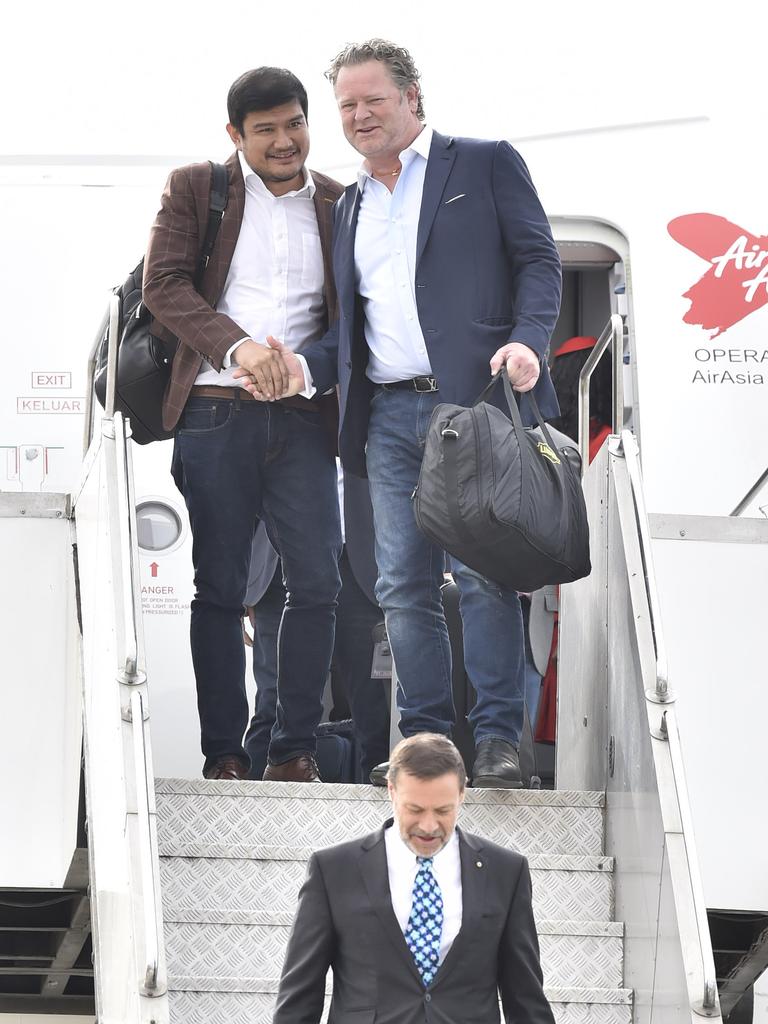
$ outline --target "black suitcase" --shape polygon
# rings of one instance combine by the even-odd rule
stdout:
[[[352,721],[348,720],[323,722],[316,729],[317,744],[316,759],[322,781],[330,783],[359,783],[365,781],[361,777],[360,758]]]

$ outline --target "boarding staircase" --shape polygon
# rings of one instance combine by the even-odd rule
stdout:
[[[160,780],[155,783],[170,1017],[172,1024],[265,1024],[271,1021],[281,964],[306,863],[312,850],[376,830],[387,816],[389,804],[385,791],[366,786]],[[462,827],[528,855],[532,872],[535,914],[539,931],[546,992],[559,1024],[630,1024],[632,992],[623,987],[623,925],[614,921],[613,860],[604,855],[604,795],[599,793],[571,792],[469,790],[459,818]]]
[[[80,487],[75,497],[82,648],[85,767],[98,1024],[208,1024],[269,1021],[297,894],[311,850],[376,829],[387,816],[386,794],[367,787],[155,779],[149,738],[150,692],[144,657],[129,426],[109,402],[104,417],[92,424]],[[556,791],[470,792],[462,812],[462,825],[530,857],[546,989],[559,1022],[688,1023],[721,1019],[671,690],[664,674],[636,443],[622,424],[619,398],[613,436],[585,477],[595,568],[589,580],[563,588]],[[621,373],[622,319],[614,316],[594,352],[612,343],[615,380]],[[114,307],[107,393],[112,394],[118,312]]]

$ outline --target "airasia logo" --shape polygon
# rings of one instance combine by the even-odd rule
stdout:
[[[700,326],[713,333],[711,338],[715,338],[768,302],[768,236],[757,236],[722,217],[706,213],[695,213],[676,218],[667,225],[671,237],[710,264],[710,269],[683,295],[692,302],[683,319],[686,323]]]

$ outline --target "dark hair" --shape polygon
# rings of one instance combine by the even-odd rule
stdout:
[[[227,98],[228,121],[242,134],[245,117],[251,112],[268,110],[295,100],[299,102],[305,117],[308,119],[308,100],[306,90],[298,78],[286,69],[271,67],[260,67],[241,75],[231,86]]]
[[[416,85],[418,95],[416,115],[421,121],[425,120],[420,81],[420,74],[410,53],[404,47],[399,47],[387,40],[379,38],[373,38],[359,44],[348,44],[336,55],[325,75],[334,87],[339,73],[343,67],[362,64],[374,60],[379,61],[385,65],[401,94],[411,85]]]
[[[401,771],[420,780],[430,780],[449,773],[456,773],[462,792],[466,783],[466,772],[463,760],[458,750],[451,740],[440,734],[420,733],[400,741],[391,753],[387,778],[394,786]]]

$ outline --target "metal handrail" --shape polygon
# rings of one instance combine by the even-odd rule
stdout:
[[[650,612],[651,626],[656,657],[656,680],[653,699],[660,703],[670,702],[673,698],[669,689],[667,659],[663,635],[660,628],[661,616],[654,569],[651,552],[651,539],[645,502],[636,440],[630,430],[621,431],[621,444],[630,480],[645,576],[645,584]]]
[[[589,391],[590,381],[595,368],[610,343],[612,347],[612,433],[617,434],[623,429],[624,406],[623,381],[623,335],[624,327],[623,318],[618,314],[612,314],[580,372],[579,379],[578,413],[579,446],[583,476],[589,463],[589,412],[590,408]]]
[[[95,380],[96,367],[105,329],[108,328],[108,349],[106,401],[105,415],[110,418],[114,410],[120,318],[120,297],[113,293],[107,313],[102,322],[89,352],[86,370],[86,382],[87,388],[84,421],[83,454],[87,453],[93,437],[94,420],[93,416],[94,410]]]
[[[700,948],[702,952],[702,966],[704,977],[704,992],[702,998],[702,1007],[704,1011],[715,1010],[717,989],[715,964],[711,949],[711,940],[702,884],[695,847],[694,833],[679,734],[675,720],[672,727],[666,724],[666,732],[677,793],[682,832],[685,844]],[[668,714],[674,715],[672,708],[664,711],[665,720]]]
[[[101,338],[101,330],[94,341],[88,356],[86,372],[86,401],[84,417],[83,450],[83,456],[87,453],[93,437],[94,384],[96,367]]]
[[[117,474],[117,504],[115,520],[119,531],[120,547],[120,583],[122,594],[124,633],[124,649],[121,669],[118,675],[118,682],[133,684],[145,682],[147,676],[138,669],[138,632],[135,605],[135,594],[130,524],[131,511],[128,480],[128,462],[126,436],[126,424],[121,413],[117,410],[113,415],[116,466]]]
[[[693,1010],[706,1016],[712,1015],[716,1009],[717,984],[702,883],[699,871],[682,754],[674,713],[671,707],[663,712],[661,734],[668,743],[680,817],[680,828],[684,841],[697,931],[702,959],[703,991],[701,1005],[692,1006]],[[655,703],[674,704],[674,698],[669,688],[665,647],[663,637],[657,587],[653,565],[650,532],[644,498],[637,443],[631,431],[623,430],[620,435],[622,452],[626,463],[634,507],[640,553],[643,563],[650,621],[656,655],[656,689],[646,692],[646,697]],[[668,712],[671,716],[672,728],[667,721]]]
[[[153,847],[149,808],[150,802],[148,783],[147,752],[143,696],[139,690],[133,690],[130,700],[139,838],[139,852],[141,865],[145,947],[145,961],[142,986],[146,994],[154,993],[158,989],[160,939],[157,923],[157,899],[155,891],[153,864]],[[147,900],[147,886],[150,896]]]
[[[105,404],[105,418],[113,418],[115,409],[116,373],[117,369],[118,339],[120,311],[120,297],[113,293],[110,301],[109,312],[109,331],[107,373]]]
[[[734,508],[729,516],[735,517],[740,516],[742,512],[746,509],[752,500],[762,488],[768,478],[768,467],[761,474],[752,486]]]

